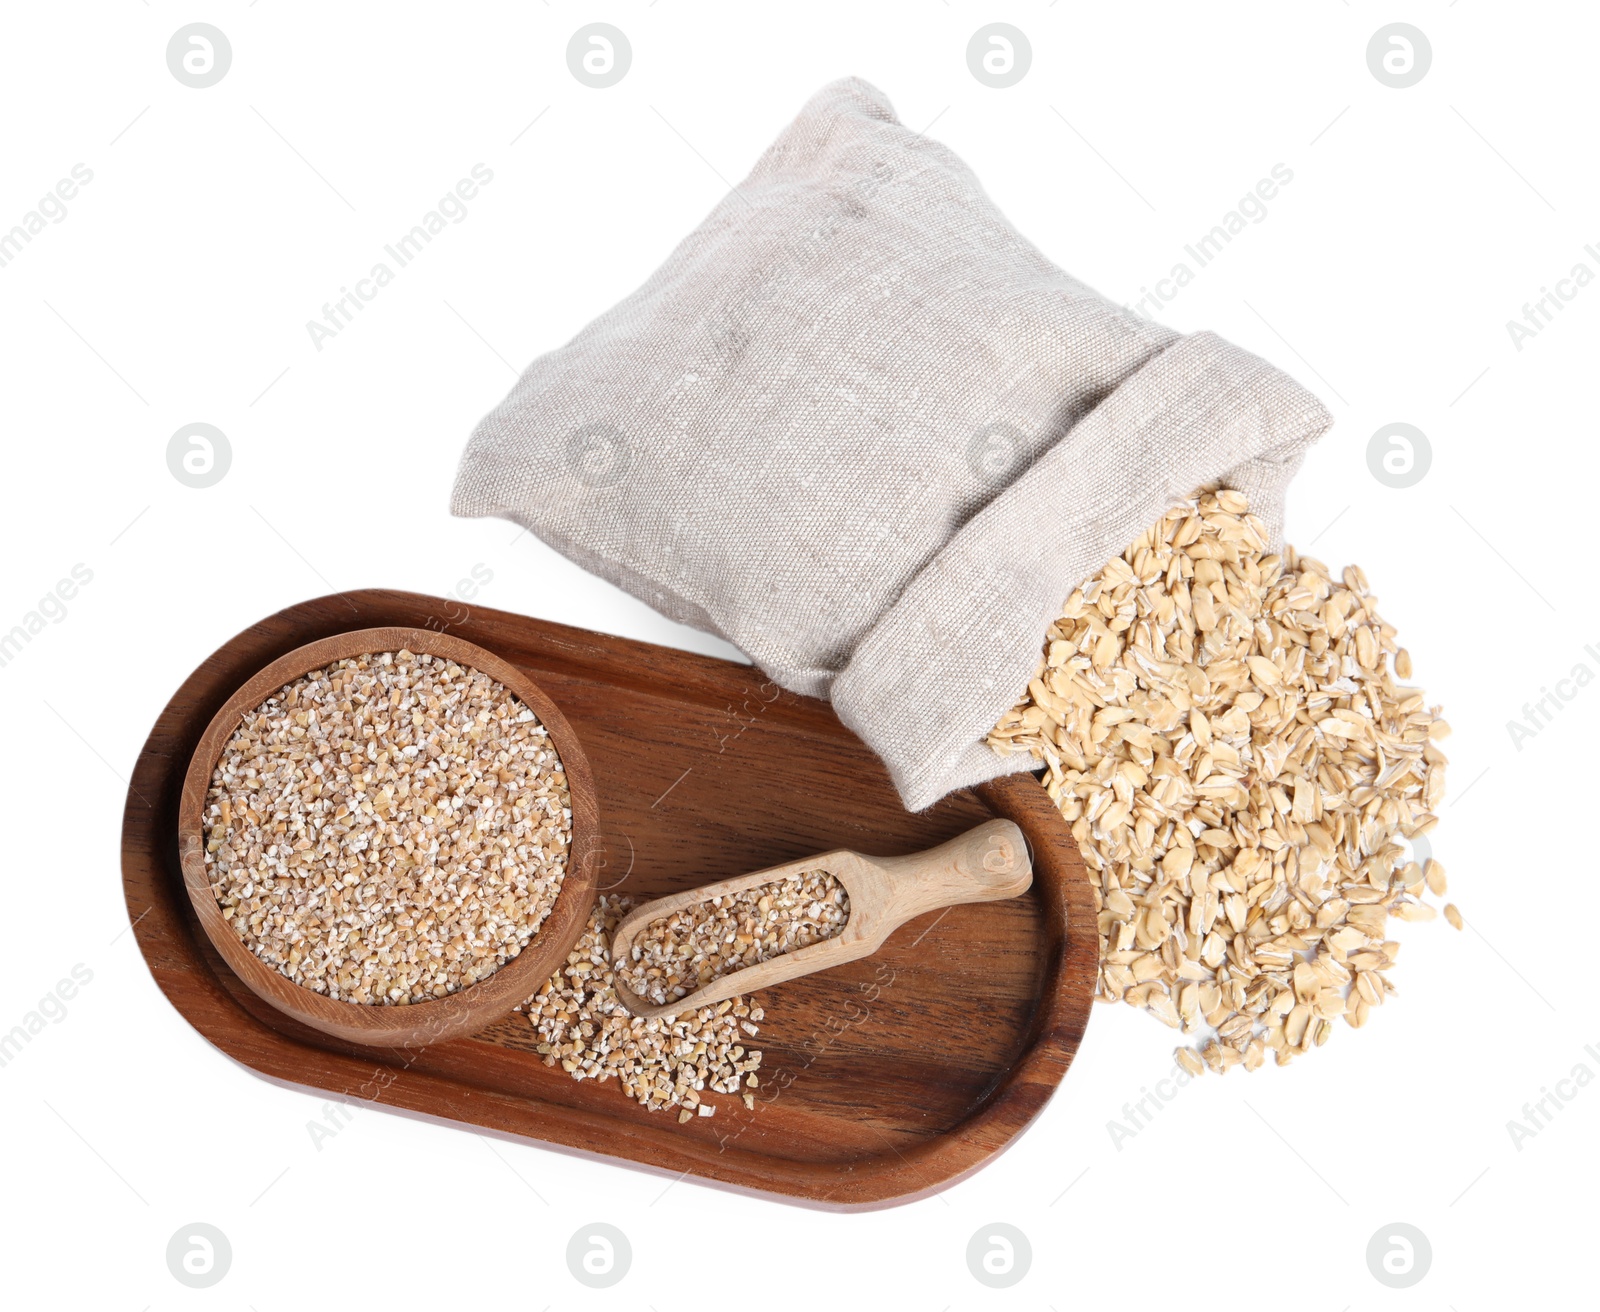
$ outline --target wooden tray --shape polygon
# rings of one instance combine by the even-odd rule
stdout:
[[[125,811],[121,852],[128,914],[153,977],[179,1012],[216,1047],[265,1076],[481,1129],[837,1209],[881,1206],[932,1193],[970,1173],[1011,1142],[1047,1102],[1075,1053],[1090,1010],[1097,951],[1092,893],[1070,832],[1033,776],[1020,774],[952,796],[920,815],[904,812],[881,765],[823,703],[783,692],[750,667],[416,594],[372,590],[321,598],[283,610],[227,642],[182,684],[159,718],[135,766]],[[233,976],[198,929],[177,862],[176,807],[191,750],[216,709],[255,672],[291,648],[349,629],[396,625],[448,630],[525,670],[561,708],[584,743],[598,783],[604,888],[649,898],[839,846],[891,855],[929,847],[995,814],[1015,820],[1029,837],[1036,872],[1024,898],[934,912],[902,927],[874,957],[767,991],[758,1047],[765,1053],[753,1112],[734,1096],[712,1095],[718,1113],[680,1125],[675,1112],[648,1112],[624,1096],[616,1082],[577,1081],[542,1063],[530,1022],[514,1013],[478,1034],[418,1050],[362,1048],[318,1033],[262,1004]]]

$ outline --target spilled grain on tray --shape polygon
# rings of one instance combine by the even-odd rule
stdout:
[[[1184,1069],[1257,1068],[1270,1053],[1279,1065],[1326,1041],[1338,1018],[1358,1029],[1395,989],[1386,976],[1400,949],[1385,931],[1388,918],[1427,919],[1435,913],[1419,896],[1445,890],[1443,867],[1410,861],[1402,841],[1431,831],[1444,790],[1445,758],[1435,743],[1449,728],[1419,690],[1395,684],[1411,671],[1358,566],[1337,577],[1311,557],[1268,552],[1265,528],[1236,491],[1208,492],[1175,509],[1068,599],[1026,695],[997,725],[987,740],[1000,753],[1029,752],[1045,764],[1044,783],[1076,836],[1097,886],[1101,956],[1098,997],[1142,1007],[1201,1043],[1177,1052]]]
[[[539,1037],[538,1051],[550,1067],[558,1064],[575,1079],[617,1080],[625,1093],[652,1110],[682,1106],[679,1122],[714,1114],[714,1105],[701,1100],[705,1091],[734,1094],[755,1089],[762,1053],[744,1045],[757,1032],[764,1010],[741,997],[664,1018],[647,1020],[632,1016],[616,998],[608,945],[617,925],[634,904],[632,898],[601,896],[583,933],[562,968],[523,1007]],[[753,1094],[745,1092],[745,1106],[752,1106]]]

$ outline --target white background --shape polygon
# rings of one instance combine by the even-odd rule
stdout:
[[[1234,7],[942,3],[337,5],[119,0],[99,5],[7,5],[0,37],[0,232],[82,162],[94,179],[0,274],[0,352],[7,479],[0,631],[81,562],[94,579],[0,674],[6,848],[0,1032],[82,962],[94,979],[0,1074],[5,1176],[0,1283],[11,1306],[146,1307],[464,1306],[1064,1308],[1112,1299],[1229,1308],[1266,1297],[1322,1308],[1590,1306],[1600,1079],[1518,1149],[1506,1124],[1581,1063],[1600,1077],[1600,1020],[1593,1009],[1593,740],[1600,688],[1589,687],[1519,750],[1506,723],[1580,661],[1600,674],[1592,522],[1597,465],[1592,382],[1600,288],[1587,287],[1519,351],[1505,326],[1600,243],[1593,72],[1600,25],[1591,6],[1318,2]],[[942,1196],[874,1214],[838,1217],[361,1109],[320,1151],[306,1129],[324,1100],[269,1085],[210,1048],[158,993],[125,926],[117,850],[125,778],[153,721],[180,680],[221,641],[280,606],[335,589],[385,585],[446,594],[478,564],[493,571],[484,604],[716,653],[719,643],[669,624],[498,521],[452,521],[447,496],[464,437],[524,366],[641,282],[823,82],[854,72],[969,161],[1008,216],[1053,258],[1115,300],[1131,304],[1278,162],[1295,180],[1161,315],[1178,329],[1215,328],[1313,387],[1337,417],[1290,495],[1289,537],[1331,563],[1362,562],[1426,685],[1454,723],[1450,795],[1433,842],[1470,926],[1404,925],[1398,999],[1294,1066],[1195,1082],[1118,1149],[1106,1125],[1168,1070],[1174,1034],[1131,1008],[1099,1008],[1066,1082],[1017,1148]],[[452,226],[319,353],[304,327],[480,161],[495,177]],[[598,1219],[625,1230],[634,1260],[622,1284],[594,1293],[569,1276],[563,1253],[574,1228]],[[228,1234],[233,1267],[210,1291],[180,1287],[165,1265],[168,1237],[197,1219]],[[967,40],[996,19],[1027,33],[1034,63],[1020,85],[994,91],[968,73]],[[592,20],[624,29],[634,63],[612,89],[581,86],[565,64],[568,37]],[[998,1220],[1030,1237],[1033,1266],[1014,1288],[992,1292],[967,1272],[968,1238]],[[1368,1237],[1395,1220],[1421,1228],[1434,1252],[1426,1279],[1396,1292],[1368,1274]],[[1434,62],[1417,86],[1391,90],[1367,69],[1368,38],[1397,19],[1428,34]],[[195,491],[168,474],[167,439],[193,421],[225,431],[234,463],[221,483]],[[1397,420],[1429,435],[1433,462],[1421,483],[1396,491],[1368,472],[1367,439]],[[233,65],[215,87],[186,88],[167,69],[168,38],[194,20],[227,33]]]

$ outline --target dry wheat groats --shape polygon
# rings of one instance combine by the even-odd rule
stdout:
[[[675,1001],[727,974],[834,937],[843,931],[849,915],[849,896],[836,876],[822,870],[808,870],[750,889],[693,904],[644,927],[634,939],[630,959],[618,967],[621,984],[658,1006]]]
[[[703,1092],[741,1093],[747,1107],[752,1107],[762,1053],[744,1046],[757,1035],[764,1010],[741,997],[651,1020],[633,1016],[617,999],[615,988],[626,987],[658,1004],[677,1000],[725,974],[832,937],[842,931],[849,916],[849,898],[837,877],[819,869],[785,877],[753,889],[707,900],[649,924],[636,936],[630,960],[617,966],[607,951],[616,927],[634,905],[634,899],[603,895],[566,963],[523,1008],[542,1040],[537,1047],[548,1065],[560,1064],[574,1079],[618,1079],[623,1091],[652,1110],[681,1106],[680,1121],[714,1114],[714,1105],[701,1101]]]
[[[494,678],[443,658],[403,650],[346,658],[294,680],[247,716],[225,746],[212,777],[204,812],[206,869],[224,916],[254,954],[295,982],[332,998],[358,1003],[399,1005],[444,996],[491,974],[526,946],[550,912],[565,875],[571,832],[570,798],[559,755],[533,712]]]
[[[1045,763],[1045,785],[1070,823],[1097,885],[1101,955],[1098,997],[1143,1007],[1200,1044],[1177,1055],[1188,1070],[1258,1067],[1269,1053],[1281,1064],[1326,1040],[1336,1019],[1359,1028],[1394,989],[1387,976],[1400,948],[1384,929],[1388,918],[1431,919],[1435,910],[1420,897],[1446,891],[1443,867],[1411,861],[1401,840],[1432,830],[1444,788],[1445,758],[1436,744],[1449,727],[1418,690],[1395,684],[1411,672],[1358,567],[1336,579],[1316,559],[1267,553],[1265,531],[1236,491],[1209,492],[1175,509],[1066,602],[1027,694],[987,740],[1001,752],[1028,751]],[[1445,917],[1459,929],[1460,913],[1448,905]]]
[[[623,1091],[652,1110],[682,1105],[681,1121],[714,1114],[714,1105],[701,1102],[703,1092],[741,1093],[747,1106],[752,1106],[762,1054],[745,1046],[756,1036],[764,1011],[741,997],[668,1017],[648,1020],[632,1016],[616,998],[608,945],[618,922],[634,906],[631,898],[603,895],[595,906],[588,926],[564,965],[523,1007],[541,1040],[537,1048],[549,1066],[558,1064],[576,1080],[617,1078]]]

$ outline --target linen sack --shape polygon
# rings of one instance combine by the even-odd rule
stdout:
[[[954,153],[902,125],[879,90],[849,78],[821,90],[734,189],[643,285],[561,347],[537,359],[470,436],[453,494],[454,514],[509,517],[588,569],[680,621],[726,637],[785,689],[831,700],[839,717],[884,760],[907,808],[921,810],[951,791],[1034,763],[988,750],[982,737],[1027,688],[1049,624],[1070,592],[1201,484],[1237,487],[1278,538],[1287,483],[1330,417],[1314,397],[1272,366],[1207,332],[1183,336],[1114,305],[1051,263],[1010,225]]]

